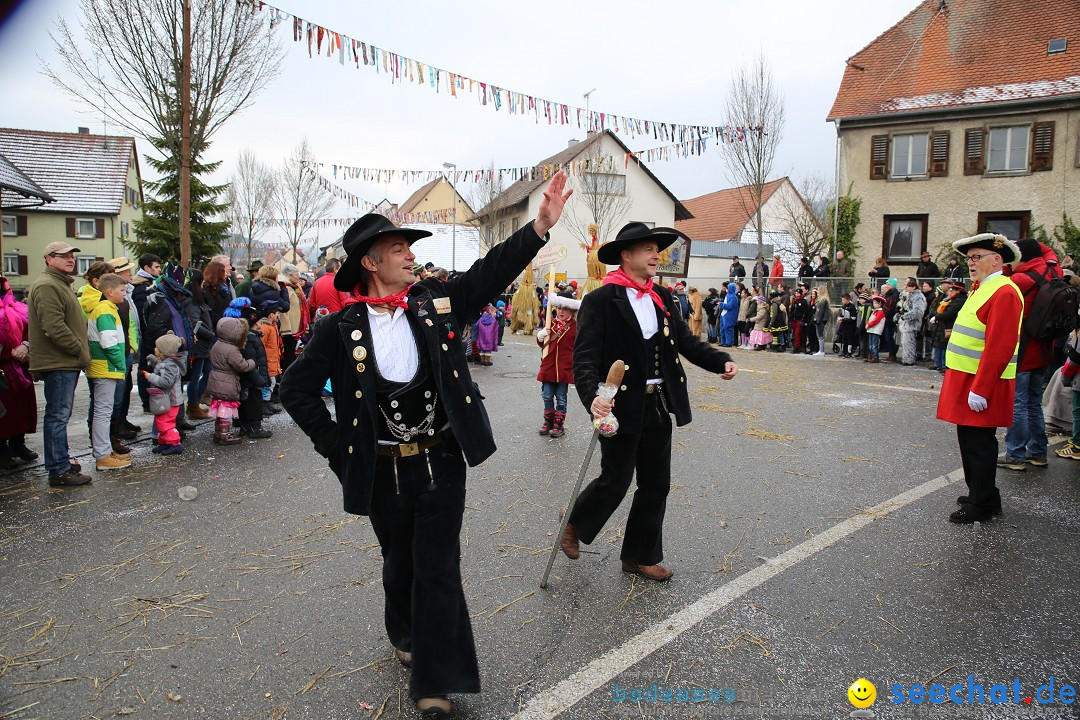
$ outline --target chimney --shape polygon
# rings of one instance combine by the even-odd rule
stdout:
[[[81,134],[88,135],[90,132],[88,127],[80,127],[82,126],[78,127],[78,133]]]
[[[568,148],[572,147],[579,143],[580,141],[576,139],[572,139],[568,141]]]

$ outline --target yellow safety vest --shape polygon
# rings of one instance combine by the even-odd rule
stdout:
[[[946,350],[946,367],[973,375],[977,373],[979,365],[985,346],[986,325],[979,320],[976,313],[998,289],[1004,286],[1010,287],[1015,291],[1023,307],[1023,296],[1018,287],[1007,277],[1002,274],[993,277],[981,283],[978,289],[969,296],[959,312],[953,327]],[[1019,323],[1017,343],[1011,360],[1000,377],[1004,379],[1014,379],[1016,376],[1019,341]]]

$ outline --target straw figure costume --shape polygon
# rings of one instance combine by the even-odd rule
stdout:
[[[603,287],[584,296],[580,307],[572,373],[581,402],[596,419],[607,416],[613,403],[597,395],[599,385],[616,359],[625,361],[625,375],[614,405],[619,428],[613,437],[600,437],[602,473],[581,492],[570,512],[569,521],[560,540],[563,551],[572,560],[580,555],[579,541],[591,544],[624,498],[636,471],[637,483],[621,549],[622,570],[659,581],[670,579],[672,571],[660,565],[663,558],[662,529],[671,473],[672,413],[679,427],[691,421],[686,373],[679,356],[727,380],[735,376],[738,369],[730,356],[692,333],[670,291],[653,283],[661,252],[681,237],[677,231],[665,228],[653,230],[641,222],[631,222],[599,250],[600,261],[620,268],[607,274]]]
[[[950,515],[950,521],[965,524],[989,519],[1002,511],[1000,494],[996,486],[998,443],[995,429],[1012,425],[1020,330],[1024,305],[1022,293],[1015,283],[1002,273],[1003,265],[1019,261],[1021,253],[1016,243],[1000,235],[984,233],[953,242],[954,248],[965,257],[973,285],[953,324],[945,354],[946,372],[942,383],[937,411],[938,419],[955,424],[968,493],[956,499],[961,508]]]
[[[318,321],[306,348],[285,373],[280,394],[283,405],[341,482],[345,512],[369,516],[382,550],[386,630],[398,661],[411,669],[409,692],[422,714],[450,715],[450,694],[480,692],[480,679],[474,640],[461,578],[459,537],[465,504],[466,465],[476,466],[492,455],[496,448],[488,416],[470,372],[461,337],[466,324],[513,281],[545,243],[569,196],[565,173],[558,172],[545,190],[536,218],[487,253],[463,274],[442,282],[433,277],[414,283],[412,243],[430,232],[397,227],[381,214],[366,214],[347,230],[342,241],[348,257],[334,278],[335,288],[350,294],[343,309]],[[327,379],[331,380],[336,416],[332,416],[321,396]]]
[[[583,246],[586,251],[587,277],[580,291],[580,297],[602,286],[604,278],[607,272],[606,265],[598,259],[598,253],[601,245],[598,239],[599,226],[592,222],[588,227],[588,231],[591,241]]]
[[[510,316],[510,332],[515,335],[518,330],[522,330],[527,334],[531,334],[540,324],[541,307],[533,281],[533,267],[529,262],[522,275],[518,289],[513,296],[511,303],[512,310]]]

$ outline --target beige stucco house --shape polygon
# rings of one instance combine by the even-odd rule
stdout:
[[[134,223],[142,218],[143,194],[134,138],[94,135],[87,132],[66,133],[0,128],[0,152],[56,201],[39,207],[4,212],[0,248],[3,258],[3,272],[16,292],[23,292],[44,269],[43,249],[50,241],[66,240],[78,248],[76,270],[81,275],[95,259],[109,259],[126,254],[121,240],[132,237]]]
[[[473,216],[473,212],[469,205],[460,195],[452,183],[446,177],[440,177],[427,183],[417,190],[403,203],[397,208],[398,212],[410,215],[405,221],[413,223],[420,222],[431,224],[456,222],[462,224],[469,222]]]
[[[750,185],[718,191],[682,201],[694,218],[677,222],[675,227],[692,238],[688,284],[700,287],[710,287],[727,278],[733,256],[738,256],[749,276],[756,262],[757,250],[757,201]],[[765,184],[762,188],[761,201],[762,252],[770,268],[774,252],[780,254],[787,276],[795,276],[802,253],[793,233],[793,224],[799,225],[799,233],[809,228],[818,242],[827,235],[789,178],[784,177]]]
[[[585,141],[572,141],[566,149],[538,163],[532,176],[518,181],[476,213],[476,224],[481,233],[482,253],[487,245],[485,239],[502,240],[536,217],[548,180],[559,166],[571,166],[568,186],[576,190],[565,207],[559,223],[552,229],[550,242],[565,245],[568,257],[555,269],[568,280],[583,281],[587,276],[585,241],[589,224],[596,221],[593,210],[598,204],[608,209],[600,228],[600,242],[613,239],[619,228],[631,221],[643,222],[653,227],[673,227],[677,220],[689,219],[692,215],[644,164],[635,159],[628,159],[629,148],[610,131],[590,134]],[[612,203],[589,202],[590,189],[593,195],[611,195]]]
[[[1037,223],[1051,231],[1065,212],[1075,221],[1080,213],[1080,3],[985,0],[926,0],[849,60],[829,118],[837,125],[840,141],[840,186],[862,200],[855,272],[865,275],[879,255],[886,259],[894,277],[912,273],[924,249],[944,264],[950,241],[982,231],[996,231],[1015,239],[1026,236]]]

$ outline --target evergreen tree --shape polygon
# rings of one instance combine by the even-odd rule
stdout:
[[[157,181],[144,181],[145,185],[154,195],[143,204],[144,218],[134,224],[135,239],[122,241],[135,257],[145,253],[153,253],[163,258],[178,261],[180,252],[179,221],[179,197],[180,179],[178,138],[176,143],[153,137],[150,142],[165,158],[159,159],[144,155],[148,163],[162,178]],[[226,205],[216,202],[225,189],[226,185],[210,186],[201,181],[201,176],[216,170],[220,162],[203,163],[199,161],[206,145],[197,149],[191,169],[190,195],[191,199],[191,253],[193,267],[198,259],[206,259],[221,252],[223,242],[227,239],[229,224],[227,220],[217,221],[211,218],[222,217]]]

